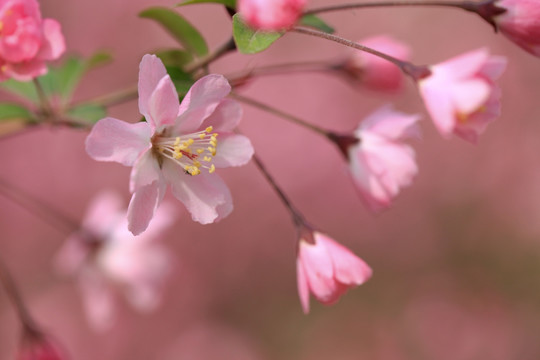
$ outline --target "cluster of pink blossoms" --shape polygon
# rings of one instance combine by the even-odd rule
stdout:
[[[55,19],[42,19],[38,2],[34,0],[0,0],[0,81],[11,78],[21,81],[27,81],[47,73],[45,62],[57,59],[65,52],[65,44],[60,25]]]

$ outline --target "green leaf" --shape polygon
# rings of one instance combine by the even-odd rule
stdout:
[[[208,3],[212,3],[221,4],[233,9],[236,9],[236,0],[186,0],[182,2],[175,5],[177,6],[181,6],[193,4]]]
[[[186,94],[189,90],[195,81],[191,75],[185,72],[181,68],[174,66],[166,66],[167,71],[170,76],[172,81],[175,86],[176,90],[179,94]]]
[[[113,57],[109,52],[105,51],[98,51],[85,61],[85,67],[86,67],[85,71],[89,71],[102,66],[110,63],[113,59]]]
[[[85,64],[79,57],[70,57],[60,66],[55,68],[51,68],[47,74],[39,78],[39,81],[44,90],[47,95],[54,94],[59,95],[65,104],[69,101],[74,91],[85,71]]]
[[[73,108],[68,111],[68,115],[75,120],[78,120],[84,123],[94,124],[99,120],[107,116],[106,109],[102,106],[90,103],[85,103],[87,104],[82,104],[77,106]]]
[[[311,15],[306,15],[301,18],[300,23],[302,25],[314,28],[322,31],[331,34],[335,32],[335,29],[330,26],[317,16],[310,14]]]
[[[21,120],[30,121],[34,119],[33,114],[29,110],[24,107],[20,105],[9,103],[0,103],[0,121],[6,121]]]
[[[194,59],[191,54],[185,51],[174,49],[169,49],[167,50],[158,51],[156,54],[162,61],[166,66],[176,66],[180,68],[189,63]]]
[[[31,82],[20,82],[13,79],[9,79],[0,83],[0,89],[6,92],[10,93],[19,97],[25,99],[29,100],[34,103],[38,103],[39,101],[38,95],[35,88],[34,84],[30,81]]]
[[[268,32],[255,30],[251,28],[243,22],[238,14],[233,15],[233,36],[237,47],[240,52],[246,54],[252,54],[260,52],[267,48],[284,34],[283,32]]]
[[[152,7],[143,11],[138,15],[141,17],[151,19],[157,22],[162,26],[188,51],[199,56],[205,56],[208,52],[208,47],[202,35],[186,20],[176,12],[164,7]]]

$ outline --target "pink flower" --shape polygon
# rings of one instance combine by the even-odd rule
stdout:
[[[344,65],[344,70],[353,78],[355,83],[361,86],[371,90],[383,92],[396,92],[402,89],[403,83],[403,74],[400,68],[386,60],[366,52],[359,51],[355,51],[353,55]],[[402,60],[409,60],[410,56],[410,50],[407,45],[389,36],[381,35],[361,40],[357,42],[368,47]]]
[[[47,72],[45,62],[59,58],[65,50],[65,44],[60,25],[55,19],[41,19],[39,5],[36,0],[0,0],[0,81],[12,78],[21,81],[28,81]]]
[[[122,291],[132,306],[141,311],[149,311],[155,309],[159,303],[165,279],[170,271],[172,259],[167,249],[156,241],[162,232],[174,222],[176,216],[172,208],[165,204],[157,210],[152,226],[143,234],[134,237],[127,229],[126,213],[119,196],[115,193],[105,192],[98,195],[91,204],[82,224],[81,230],[71,235],[57,256],[57,266],[59,271],[67,275],[77,275],[83,297],[83,303],[90,323],[97,330],[105,330],[113,324],[116,305],[115,292]]]
[[[440,133],[447,138],[453,133],[468,141],[475,143],[479,135],[484,132],[488,124],[500,115],[500,90],[494,82],[501,75],[505,68],[507,60],[503,57],[490,56],[487,50],[480,49],[466,53],[431,67],[431,75],[419,80],[420,91],[427,109]]]
[[[277,31],[291,28],[297,21],[301,15],[302,11],[308,0],[239,0],[238,10],[243,19],[252,27],[256,29],[270,31]]]
[[[403,187],[409,186],[418,170],[415,160],[415,153],[411,146],[404,143],[405,139],[419,136],[419,129],[416,123],[419,119],[419,115],[409,115],[395,111],[388,107],[383,107],[366,118],[355,131],[354,135],[333,135],[332,138],[348,160],[353,180],[362,198],[370,210],[378,212],[389,207],[393,199]]]
[[[181,201],[191,213],[193,220],[206,224],[222,219],[232,211],[233,206],[230,192],[221,178],[214,173],[216,168],[245,165],[254,153],[251,144],[246,137],[232,133],[242,117],[242,109],[236,101],[225,98],[230,91],[230,85],[222,75],[207,75],[196,82],[180,104],[174,86],[161,61],[155,55],[145,55],[140,63],[139,84],[139,110],[147,121],[131,124],[112,118],[101,119],[93,128],[86,141],[86,149],[89,155],[98,161],[115,161],[127,166],[132,166],[130,190],[133,194],[128,210],[129,229],[135,236],[146,229],[169,184],[175,197]]]
[[[501,32],[511,40],[524,49],[533,55],[540,56],[540,2],[537,0],[501,0],[496,2],[496,7],[507,11],[499,15],[494,16],[493,20]]]
[[[305,229],[298,243],[297,268],[297,277],[299,296],[304,313],[309,313],[309,293],[311,292],[316,299],[327,306],[336,302],[348,289],[363,284],[372,276],[372,269],[361,259],[355,255],[349,250],[326,235],[319,232]]]

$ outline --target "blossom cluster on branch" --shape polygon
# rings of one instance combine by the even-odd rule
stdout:
[[[532,55],[540,56],[540,3],[536,0],[486,0],[475,2],[361,2],[310,9],[308,0],[243,0],[187,1],[178,5],[213,2],[225,7],[231,17],[232,40],[210,52],[202,35],[174,9],[153,6],[139,14],[160,24],[182,44],[182,49],[164,50],[144,55],[140,63],[137,86],[111,96],[81,103],[71,102],[71,96],[79,80],[92,68],[108,61],[106,53],[87,59],[72,58],[63,65],[47,67],[47,62],[59,59],[66,49],[60,24],[55,20],[42,17],[37,0],[0,0],[0,82],[0,89],[23,98],[27,103],[0,103],[0,118],[21,123],[24,127],[47,125],[83,128],[89,131],[85,144],[88,155],[97,161],[116,162],[132,168],[127,187],[132,195],[127,210],[117,195],[106,192],[97,196],[82,221],[53,211],[50,216],[60,218],[69,230],[69,237],[57,257],[57,269],[63,274],[77,278],[90,324],[99,331],[112,327],[118,294],[122,294],[137,309],[145,311],[156,309],[174,257],[159,241],[162,232],[176,220],[176,205],[164,201],[168,187],[197,223],[210,224],[225,218],[234,210],[232,196],[225,182],[218,174],[220,169],[254,163],[282,201],[296,228],[296,254],[297,284],[302,310],[308,314],[310,294],[323,304],[333,304],[350,288],[363,284],[372,277],[372,270],[366,262],[308,221],[257,155],[248,135],[241,134],[237,128],[243,116],[242,104],[253,106],[282,117],[324,137],[339,149],[361,200],[373,214],[388,209],[401,191],[412,184],[419,170],[410,140],[420,139],[420,114],[406,114],[388,105],[374,111],[351,132],[340,132],[320,126],[248,97],[241,85],[260,74],[318,69],[340,77],[354,85],[378,93],[400,94],[407,79],[416,84],[428,115],[443,138],[458,137],[474,144],[500,114],[501,91],[497,83],[506,66],[507,58],[490,54],[487,48],[472,50],[435,64],[419,65],[410,62],[412,47],[385,34],[355,41],[336,35],[335,30],[320,17],[323,13],[381,6],[440,6],[458,8],[478,15],[495,29]],[[237,77],[210,73],[209,66],[228,53],[255,54],[268,48],[287,32],[316,37],[352,48],[349,58],[335,62],[316,64],[287,64],[251,70]],[[33,328],[31,344],[23,346],[19,359],[63,359],[30,318],[19,296],[14,296],[24,329]],[[107,116],[108,106],[137,99],[142,121],[128,122]],[[6,84],[23,83],[24,93]],[[8,280],[6,290],[15,294],[15,289]]]

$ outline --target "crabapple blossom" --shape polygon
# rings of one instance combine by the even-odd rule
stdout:
[[[57,268],[61,273],[77,277],[83,298],[83,302],[89,322],[97,330],[104,330],[111,326],[114,320],[115,308],[115,291],[122,291],[129,302],[139,311],[149,311],[154,309],[159,303],[165,278],[170,271],[172,260],[171,256],[165,247],[157,241],[163,231],[172,224],[175,219],[174,208],[165,203],[158,209],[152,225],[144,234],[133,236],[127,229],[126,213],[119,196],[115,193],[103,192],[96,197],[90,206],[82,224],[81,230],[71,235],[57,256]]]
[[[135,236],[145,230],[164,195],[167,185],[171,186],[173,195],[185,205],[194,220],[206,225],[226,217],[233,209],[231,194],[223,181],[215,172],[216,168],[245,165],[250,159],[254,151],[248,138],[232,133],[242,117],[242,109],[236,101],[225,98],[232,88],[223,76],[214,74],[205,76],[194,83],[180,105],[175,88],[161,60],[154,55],[145,55],[140,63],[139,82],[139,110],[147,121],[132,124],[112,118],[105,118],[96,123],[86,141],[86,150],[91,157],[100,161],[115,161],[127,166],[132,166],[130,185],[130,190],[133,195],[128,208],[129,229]]]
[[[297,264],[297,280],[299,296],[304,313],[309,313],[309,297],[310,291],[317,300],[326,305],[330,305],[336,302],[348,289],[363,284],[372,276],[372,269],[362,260],[345,247],[323,233],[305,228],[298,243]]]
[[[252,27],[256,29],[270,31],[277,31],[287,29],[293,26],[297,21],[301,15],[302,11],[308,0],[239,0],[238,9],[243,19]]]
[[[390,107],[386,106],[373,113],[361,122],[353,135],[342,135],[332,134],[331,138],[338,146],[348,161],[353,181],[361,196],[370,210],[374,212],[378,212],[389,207],[393,199],[403,187],[409,186],[418,170],[415,160],[415,153],[411,146],[404,143],[405,139],[419,136],[419,129],[416,122],[421,118],[417,115],[410,115],[395,111]]]
[[[45,61],[55,60],[61,56],[65,50],[65,43],[60,24],[54,19],[42,19],[38,2],[34,0],[1,0],[0,5],[0,81],[12,78],[21,81],[28,81],[47,72]]]
[[[398,67],[386,60],[366,52],[356,50],[344,65],[343,68],[348,75],[352,76],[354,83],[360,86],[371,90],[383,92],[396,92],[402,89],[403,83],[403,73]],[[389,36],[379,35],[358,41],[358,43],[386,54],[401,60],[409,60],[410,56],[410,50],[407,45]]]
[[[484,132],[488,124],[494,120],[500,113],[500,89],[495,83],[496,79],[500,77],[506,66],[506,58],[498,56],[490,56],[486,49],[479,49],[458,56],[430,67],[431,74],[419,80],[419,88],[427,109],[440,133],[445,137],[454,134],[472,143],[476,143],[479,135]]]
[[[494,16],[493,19],[499,30],[507,37],[521,47],[533,55],[540,56],[540,2],[537,0],[501,0],[495,2],[497,8],[501,8],[505,11],[501,14]]]

